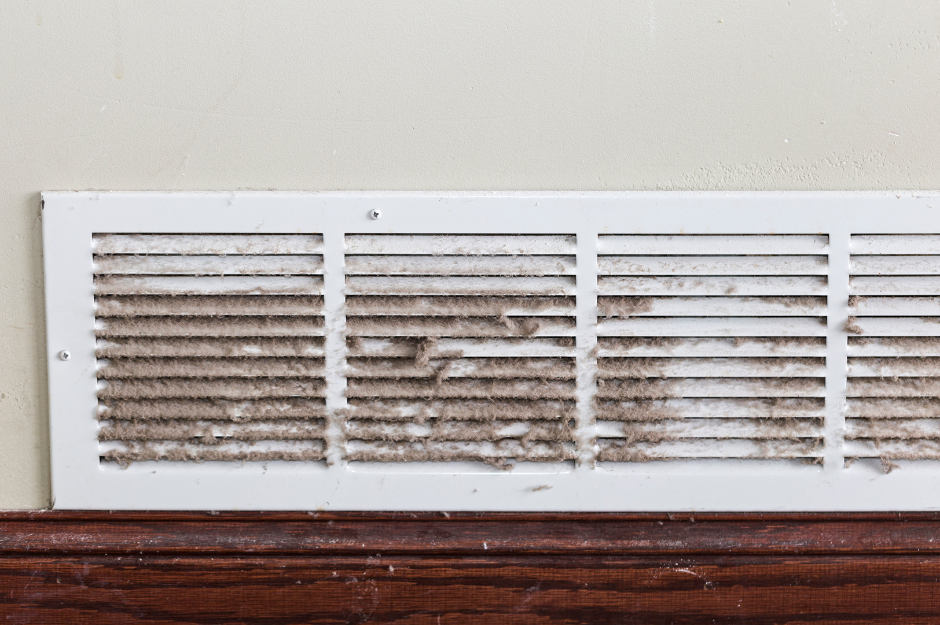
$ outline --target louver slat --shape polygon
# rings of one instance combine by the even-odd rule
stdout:
[[[598,320],[598,387],[595,401],[600,462],[639,462],[688,459],[762,459],[822,461],[822,423],[825,401],[826,349],[827,237],[794,235],[708,235],[601,235],[599,239]]]
[[[94,239],[99,433],[101,459],[126,464],[143,461],[199,462],[321,461],[326,456],[325,393],[322,236],[316,235],[96,235]]]
[[[145,277],[99,275],[96,279],[96,294],[101,295],[291,295],[322,294],[323,282],[322,277],[290,276],[233,276],[229,277],[207,276],[188,277],[182,276],[143,276]]]
[[[176,337],[163,337],[120,336],[97,340],[97,353],[100,358],[130,357],[273,357],[324,356],[323,337],[260,337],[256,336],[232,338],[224,337],[199,337],[187,336],[185,342]]]
[[[935,296],[940,292],[940,236],[923,235],[853,235],[851,239],[849,320],[847,401],[845,454],[847,466],[857,459],[878,459],[886,472],[898,466],[895,461],[940,460],[940,406],[936,399],[940,394],[940,302]]]
[[[521,461],[556,462],[575,459],[574,415],[576,394],[574,349],[575,321],[575,237],[555,235],[509,236],[500,235],[346,235],[347,420],[345,426],[347,459],[358,462],[481,462],[506,469]]]

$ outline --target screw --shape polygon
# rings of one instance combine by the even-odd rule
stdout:
[[[381,216],[381,211],[378,209],[372,209],[369,214],[372,220],[378,220]]]
[[[64,350],[59,353],[59,357],[62,361],[66,361],[70,360],[71,356],[70,352],[66,350]]]

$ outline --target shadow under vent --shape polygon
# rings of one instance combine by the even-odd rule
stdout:
[[[289,235],[101,234],[94,237],[100,455],[104,460],[127,464],[134,461],[214,461],[323,460],[325,449],[323,274],[323,243],[321,235]]]
[[[575,340],[575,236],[546,235],[346,235],[346,321],[348,349],[346,447],[348,460],[381,462],[450,461],[479,461],[506,469],[517,461],[557,462],[575,458],[574,420],[576,391]]]
[[[825,391],[827,261],[828,237],[796,235],[656,236],[599,236],[597,429],[600,461],[627,462],[705,458],[800,459],[806,462],[821,462]]]
[[[849,321],[846,432],[846,462],[861,458],[878,458],[887,472],[896,467],[894,460],[940,460],[940,301],[940,235],[852,235],[851,242]]]

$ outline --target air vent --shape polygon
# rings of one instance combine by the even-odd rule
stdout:
[[[576,458],[574,438],[576,389],[575,342],[575,236],[439,235],[347,235],[346,240],[346,320],[348,355],[347,459],[362,462],[435,462],[478,461],[503,469],[521,462],[563,462]]]
[[[143,461],[222,461],[323,460],[325,448],[323,275],[322,236],[316,235],[193,235],[106,234],[93,236],[95,278],[99,433],[101,460],[125,465]]]
[[[856,235],[852,237],[851,271],[848,332],[848,375],[846,427],[846,455],[848,464],[857,459],[877,459],[886,472],[898,468],[902,461],[940,459],[940,305],[940,235]]]
[[[596,194],[497,195],[60,193],[43,195],[53,494],[58,508],[127,509],[490,510],[652,511],[923,510],[940,506],[940,194]]]
[[[597,419],[601,461],[632,462],[702,458],[822,461],[822,423],[825,412],[827,255],[827,236],[631,236],[601,235],[599,245],[599,290]]]

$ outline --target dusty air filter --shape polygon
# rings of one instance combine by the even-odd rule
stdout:
[[[519,195],[46,193],[43,197],[54,507],[121,509],[572,510],[919,510],[940,507],[940,220],[931,194],[671,194]]]

